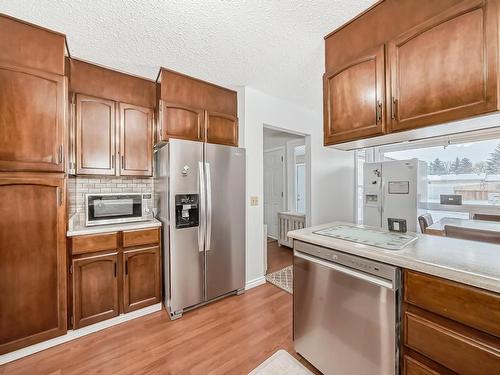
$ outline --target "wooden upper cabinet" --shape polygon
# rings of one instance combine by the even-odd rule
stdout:
[[[204,111],[199,109],[192,108],[172,103],[168,103],[161,101],[160,104],[160,116],[159,139],[162,141],[168,141],[170,137],[196,141],[204,141]]]
[[[151,109],[128,104],[119,103],[120,113],[120,153],[121,157],[120,164],[120,175],[125,176],[152,176],[152,170],[153,129],[153,110]]]
[[[169,138],[176,138],[197,141],[201,141],[234,146],[238,145],[237,95],[235,91],[176,72],[162,68],[159,77],[159,88],[158,93],[160,97],[158,134],[157,142],[167,142]]]
[[[76,95],[76,143],[77,165],[76,170],[77,174],[115,175],[115,123],[116,119],[115,102],[104,99],[82,95]]]
[[[385,133],[385,123],[384,94],[385,90],[384,75],[384,45],[356,59],[350,63],[338,69],[325,73],[324,78],[324,140],[326,145],[377,135]]]
[[[74,327],[75,329],[117,316],[119,313],[119,308],[117,268],[117,252],[109,254],[92,256],[85,258],[73,259],[72,265],[73,269],[73,307]]]
[[[206,120],[206,142],[211,143],[233,146],[238,146],[238,121],[236,116],[229,115],[207,111],[205,116]]]
[[[124,259],[123,294],[124,311],[128,312],[142,308],[152,304],[160,302],[160,292],[161,288],[160,271],[160,248],[157,246],[154,247],[125,251],[123,255]]]
[[[415,27],[389,43],[389,53],[391,88],[391,131],[397,131],[464,118],[497,109],[497,52],[498,46],[496,1],[467,0]]]
[[[25,173],[21,175],[3,173],[0,177],[0,195],[2,199],[0,222],[0,355],[8,352],[62,335],[66,332],[67,325],[66,280],[67,267],[66,254],[65,184],[62,174]]]
[[[19,68],[0,63],[0,170],[7,171],[64,171],[63,159],[64,155],[65,103],[65,80],[63,76],[34,70],[26,68]]]
[[[64,65],[65,36],[37,26],[0,14],[0,171],[34,171],[61,172],[65,170],[63,161],[65,150],[65,115],[66,111]]]

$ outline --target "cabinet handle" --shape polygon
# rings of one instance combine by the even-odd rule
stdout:
[[[392,98],[392,103],[391,107],[392,111],[392,116],[391,114],[392,119],[396,119],[397,115],[398,99]]]
[[[382,117],[382,105],[381,101],[377,101],[376,116],[376,122],[377,124],[381,123]]]
[[[128,275],[128,261],[125,261],[125,274]]]
[[[58,164],[61,164],[63,161],[64,154],[63,145],[60,145],[58,151]]]
[[[114,170],[115,166],[115,155],[112,155],[111,158],[112,167]]]
[[[115,261],[114,263],[114,275],[115,279],[117,275],[117,265]]]
[[[121,157],[121,169],[125,169],[125,157],[123,154]]]

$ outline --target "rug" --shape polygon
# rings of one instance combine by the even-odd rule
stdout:
[[[256,368],[247,375],[313,375],[313,373],[311,372],[285,350],[280,349]]]
[[[266,275],[266,280],[276,286],[282,289],[291,294],[293,294],[293,267],[292,265],[282,269]]]

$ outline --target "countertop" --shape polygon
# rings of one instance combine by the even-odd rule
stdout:
[[[327,224],[288,232],[288,236],[294,239],[313,244],[393,265],[448,279],[495,292],[500,293],[500,245],[442,237],[438,236],[417,234],[418,239],[400,250],[388,250],[368,245],[333,238],[313,233],[318,230],[341,224],[352,225],[352,223],[338,222],[333,222]]]
[[[429,226],[426,230],[435,231],[445,231],[445,225],[449,225],[473,229],[486,230],[491,231],[500,232],[500,222],[480,220],[465,219],[448,217],[444,217],[436,222]]]
[[[135,222],[120,224],[114,224],[93,226],[87,227],[79,223],[72,223],[71,219],[69,224],[67,233],[67,237],[72,237],[72,236],[93,234],[102,233],[115,232],[119,231],[141,229],[157,227],[161,227],[162,223],[156,219],[152,219],[154,220]]]

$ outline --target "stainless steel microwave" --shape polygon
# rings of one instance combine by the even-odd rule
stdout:
[[[111,224],[153,220],[152,194],[132,193],[104,193],[100,194],[85,194],[85,225],[87,226]]]

